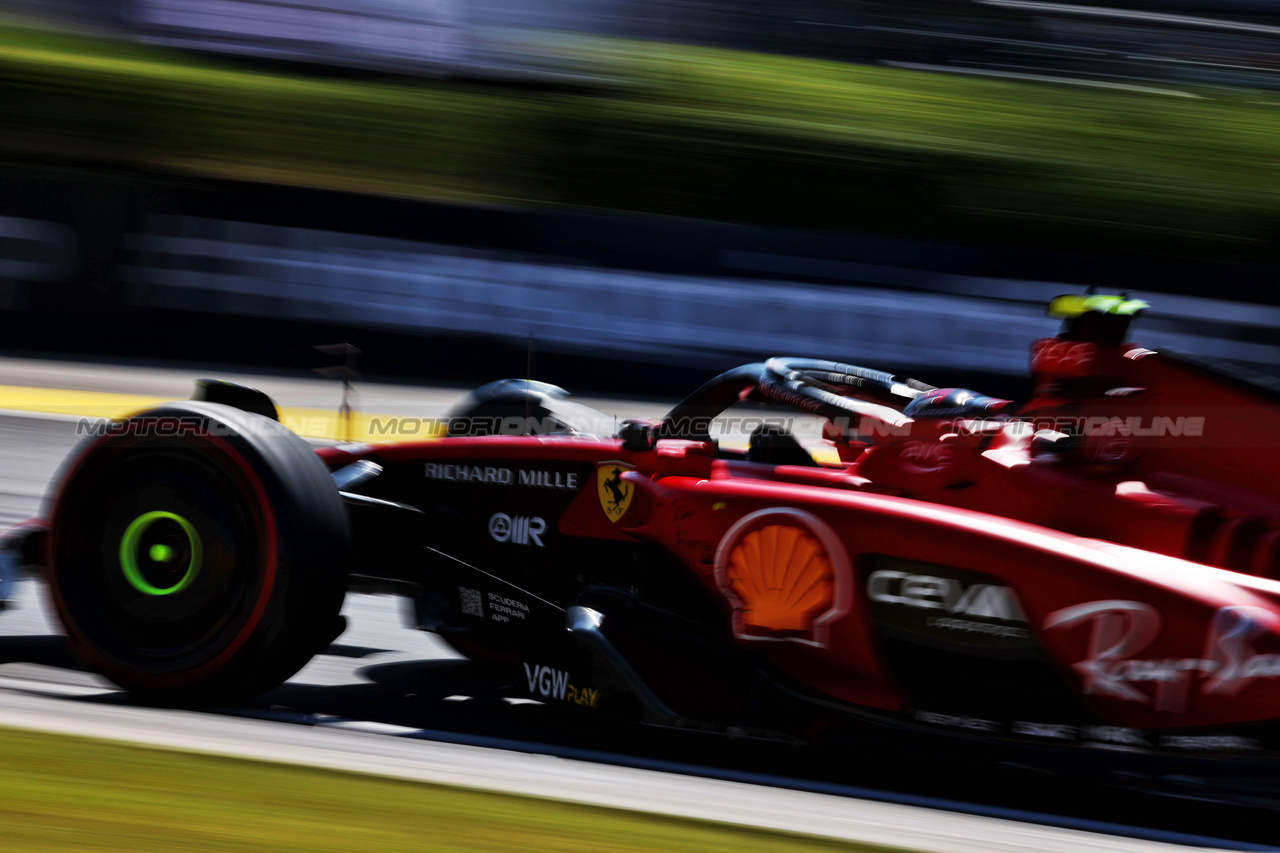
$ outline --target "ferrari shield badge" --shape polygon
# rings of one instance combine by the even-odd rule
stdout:
[[[623,462],[614,460],[597,464],[597,491],[601,506],[610,521],[616,522],[626,514],[634,494],[634,485],[623,480],[622,475],[626,472],[632,470],[633,466]]]

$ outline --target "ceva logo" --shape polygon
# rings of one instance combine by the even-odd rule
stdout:
[[[1027,619],[1012,590],[1004,586],[980,583],[967,585],[956,579],[888,570],[872,573],[868,582],[868,595],[872,600],[922,609],[942,610],[951,614],[980,619],[1025,623]]]

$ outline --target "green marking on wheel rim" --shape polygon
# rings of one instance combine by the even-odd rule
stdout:
[[[202,560],[202,544],[197,531],[186,519],[174,513],[163,511],[152,511],[139,516],[130,523],[123,536],[120,547],[120,562],[125,577],[133,587],[144,594],[157,596],[174,594],[188,587],[198,574]],[[139,563],[139,551],[145,533],[153,524],[162,519],[172,521],[180,527],[187,539],[190,553],[185,573],[177,583],[168,587],[157,587],[147,580]],[[177,555],[172,547],[161,543],[155,543],[145,550],[151,562],[163,564],[172,561]]]

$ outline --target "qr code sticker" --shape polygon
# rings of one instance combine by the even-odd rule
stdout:
[[[481,592],[477,590],[467,588],[459,587],[461,609],[464,614],[471,615],[483,618],[485,615]]]

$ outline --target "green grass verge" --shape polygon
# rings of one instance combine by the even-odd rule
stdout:
[[[1032,242],[1072,249],[1114,247],[1241,256],[1280,256],[1280,96],[1243,90],[1187,89],[1167,94],[981,79],[693,47],[583,39],[571,42],[577,60],[588,60],[614,83],[575,90],[548,91],[425,81],[326,79],[10,26],[0,30],[0,156],[500,204],[566,205],[817,228],[872,228],[913,234]]]
[[[759,851],[888,851],[884,848],[809,837],[340,772],[178,752],[83,738],[0,729],[0,846],[9,853],[184,851],[297,851],[345,853],[411,851],[546,851],[550,853],[625,851],[664,853],[755,853]]]

